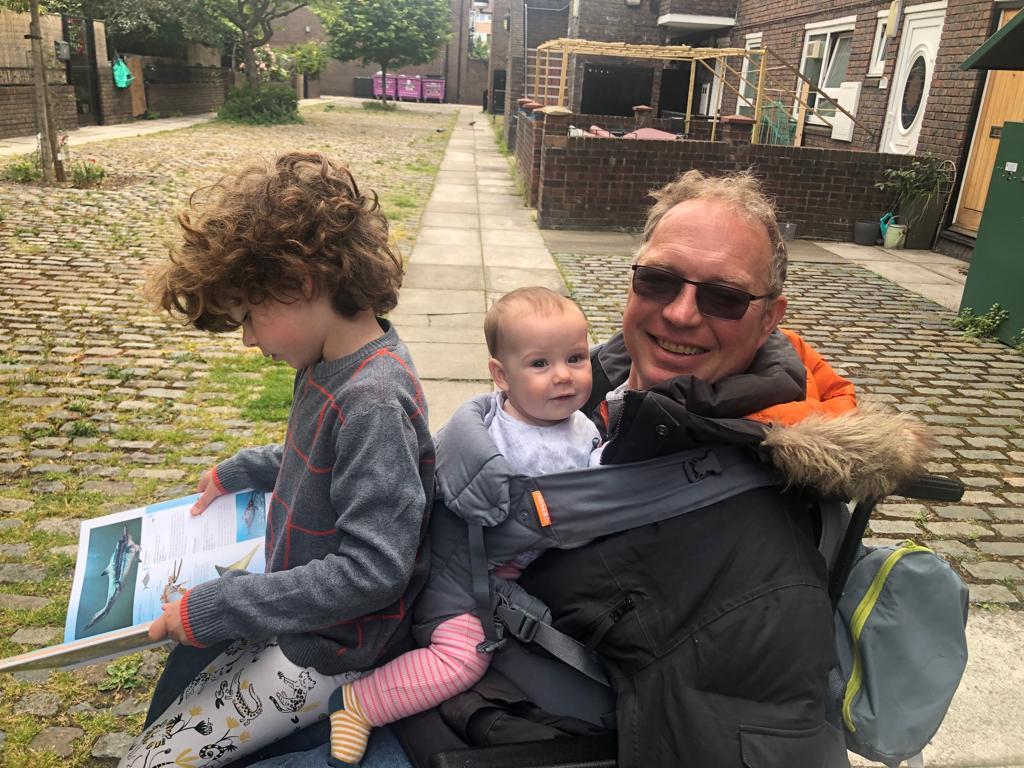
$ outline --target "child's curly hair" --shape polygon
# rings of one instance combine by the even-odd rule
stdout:
[[[308,295],[309,288],[328,296],[336,312],[348,317],[368,308],[381,315],[395,308],[402,279],[402,262],[388,244],[388,224],[374,192],[364,197],[348,169],[317,152],[292,152],[279,156],[271,165],[259,162],[192,194],[188,208],[177,214],[184,240],[170,250],[170,260],[151,274],[145,292],[154,305],[183,318],[197,329],[218,332],[233,330],[241,325],[233,316],[234,302],[260,303],[268,298],[288,303]]]

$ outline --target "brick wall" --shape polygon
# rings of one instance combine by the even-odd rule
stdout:
[[[26,136],[37,133],[35,118],[35,94],[33,85],[0,85],[0,137]],[[50,85],[51,103],[56,120],[58,129],[66,131],[77,129],[77,114],[73,88],[68,85]]]
[[[752,168],[765,182],[778,207],[780,219],[797,224],[798,236],[843,241],[852,239],[854,221],[878,218],[889,207],[889,196],[873,187],[885,168],[906,166],[913,158],[875,153],[701,141],[642,141],[566,137],[560,125],[551,125],[541,138],[543,145],[538,187],[538,222],[543,228],[640,229],[651,203],[648,193],[666,183],[682,171],[694,168],[713,174]]]
[[[157,112],[164,117],[179,113],[186,115],[217,111],[224,103],[228,90],[228,82],[226,78],[222,82],[161,84],[151,83],[146,86],[148,109],[152,112]]]
[[[119,89],[115,87],[112,76],[111,65],[108,63],[97,67],[98,75],[99,95],[104,125],[111,125],[129,122],[134,119],[130,89]]]

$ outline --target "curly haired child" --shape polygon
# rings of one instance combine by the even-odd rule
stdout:
[[[155,751],[166,762],[211,767],[235,760],[326,716],[330,692],[379,660],[408,634],[409,607],[426,578],[425,527],[433,485],[434,455],[423,392],[408,350],[382,315],[395,307],[402,276],[401,261],[388,246],[388,227],[374,194],[363,195],[349,171],[316,152],[293,152],[247,168],[194,195],[179,220],[184,238],[146,287],[152,302],[198,329],[224,333],[241,327],[243,343],[297,370],[284,444],[246,449],[201,474],[193,514],[200,514],[217,495],[249,488],[273,492],[268,511],[264,574],[235,573],[197,585],[168,605],[149,631],[154,641],[169,637],[182,644],[172,655],[151,706],[146,727],[120,764],[132,768],[149,765]]]

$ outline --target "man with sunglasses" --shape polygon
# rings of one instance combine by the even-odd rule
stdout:
[[[736,766],[831,766],[847,764],[841,736],[826,717],[827,678],[836,661],[825,562],[817,550],[819,515],[804,487],[823,488],[841,495],[857,492],[856,484],[837,478],[864,459],[845,446],[841,432],[850,417],[871,435],[892,432],[893,419],[856,412],[853,388],[797,336],[776,329],[785,312],[786,252],[772,207],[750,173],[713,178],[691,170],[657,192],[633,265],[621,333],[593,351],[594,393],[588,406],[606,437],[601,464],[625,464],[701,448],[748,447],[781,467],[789,484],[745,490],[693,511],[602,538],[582,548],[550,551],[524,572],[519,584],[550,607],[555,627],[598,651],[616,694],[618,768]],[[572,708],[539,713],[524,701],[545,701],[536,676],[501,680],[494,672],[469,693],[441,707],[442,719],[467,741],[493,743],[551,737],[553,733],[589,733],[589,722],[571,721]],[[885,457],[873,466],[891,482],[920,468],[921,452],[907,465]],[[700,468],[730,478],[730,466]],[[628,516],[631,489],[623,488],[623,514]]]

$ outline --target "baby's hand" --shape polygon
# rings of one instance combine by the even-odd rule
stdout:
[[[197,491],[201,494],[199,499],[195,502],[190,511],[193,516],[201,515],[214,499],[223,494],[214,479],[213,468],[203,472],[199,479],[197,486]]]

